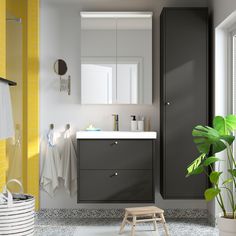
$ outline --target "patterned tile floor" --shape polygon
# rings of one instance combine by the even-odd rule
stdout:
[[[35,235],[38,236],[117,236],[120,227],[121,219],[49,219],[43,218],[45,219],[38,219],[36,223],[36,230]],[[167,219],[167,221],[171,236],[218,236],[218,230],[208,224],[206,219],[192,219],[188,220],[184,219]],[[135,236],[160,236],[165,235],[161,224],[158,224],[159,232],[153,231],[153,224],[138,224],[137,229]],[[127,225],[124,232],[123,236],[130,236],[130,226]]]

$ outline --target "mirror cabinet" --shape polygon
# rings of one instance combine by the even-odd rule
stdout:
[[[82,104],[152,104],[152,13],[146,12],[137,13],[133,12],[129,13],[107,12],[81,12],[81,100]]]

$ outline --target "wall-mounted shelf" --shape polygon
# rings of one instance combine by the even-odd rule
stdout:
[[[18,84],[16,82],[2,78],[3,77],[0,77],[0,81],[2,81],[9,84],[9,86],[15,86]]]

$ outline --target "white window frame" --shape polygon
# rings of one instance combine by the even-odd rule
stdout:
[[[234,104],[234,100],[236,103],[236,73],[234,73],[234,70],[236,70],[236,68],[234,68],[234,63],[236,66],[236,57],[235,60],[235,64],[234,61],[234,49],[234,42],[233,37],[235,36],[236,38],[236,25],[233,25],[232,27],[228,29],[228,72],[228,76],[227,80],[228,82],[227,86],[228,94],[227,98],[228,100],[228,108],[227,108],[230,114],[235,114],[236,116],[236,104]],[[233,146],[233,150],[234,158],[236,155],[236,143],[234,143]],[[236,190],[233,185],[233,189],[235,193]],[[234,92],[234,88],[235,86],[235,90]],[[233,134],[236,135],[236,133]],[[235,79],[234,77],[235,75]]]
[[[235,112],[236,115],[236,109],[234,112],[233,101],[233,78],[234,74],[233,73],[233,48],[233,38],[234,34],[236,37],[236,23],[232,25],[227,29],[228,33],[227,51],[228,57],[227,65],[228,67],[227,72],[228,76],[227,81],[227,89],[228,93],[227,100],[228,107],[227,108],[228,114],[232,114]]]
[[[231,28],[228,31],[228,54],[228,64],[227,62],[228,68],[228,75],[227,82],[228,80],[227,86],[228,94],[227,98],[228,102],[227,101],[228,106],[227,111],[232,114],[235,112],[234,109],[233,98],[234,100],[234,89],[233,85],[234,81],[233,64],[233,49],[234,51],[233,42],[234,44],[233,39],[234,34],[236,37],[236,26]]]

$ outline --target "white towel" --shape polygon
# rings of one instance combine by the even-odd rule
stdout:
[[[10,93],[9,86],[7,83],[0,81],[0,140],[3,139],[4,139],[15,136],[14,135],[14,128],[12,111],[12,107]]]
[[[7,178],[8,176],[8,180],[15,179],[16,179],[22,182],[22,158],[21,139],[20,130],[18,129],[16,129],[15,136],[13,139],[9,140],[9,141],[7,144],[7,156],[9,160],[9,168]]]
[[[49,196],[54,197],[55,193],[56,190],[59,185],[58,176],[58,172],[60,165],[60,157],[57,146],[55,144],[55,138],[54,131],[50,130],[47,136],[46,145],[45,151],[43,155],[44,156],[43,165],[41,173],[41,179],[40,184],[41,182],[41,188],[49,194]]]
[[[71,130],[67,130],[64,135],[64,146],[61,155],[61,164],[59,173],[59,177],[61,177],[64,181],[64,186],[67,192],[70,196],[72,196],[76,193],[77,187],[77,161],[76,152],[71,138],[70,131]]]

